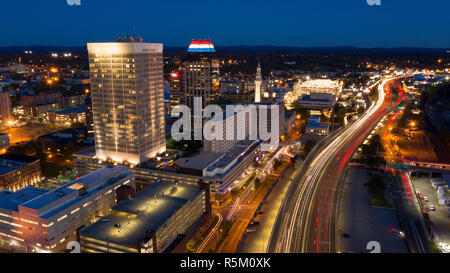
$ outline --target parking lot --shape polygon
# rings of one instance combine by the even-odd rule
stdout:
[[[338,230],[339,236],[339,250],[343,252],[350,252],[367,253],[371,251],[367,249],[368,242],[375,241],[380,243],[382,253],[409,253],[404,237],[398,233],[392,231],[395,230],[400,230],[400,225],[397,214],[396,209],[380,208],[370,206],[370,193],[367,184],[369,180],[375,173],[355,168],[349,168],[349,172],[345,179],[339,207],[339,226]],[[390,180],[387,176],[383,176],[386,181]],[[349,237],[342,236],[343,233]]]
[[[415,190],[418,191],[425,197],[429,200],[428,207],[433,205],[436,209],[428,212],[430,220],[432,221],[435,227],[435,230],[438,236],[438,241],[446,244],[450,245],[450,218],[445,208],[445,205],[439,205],[437,192],[432,186],[429,177],[412,177],[411,181],[412,180]]]
[[[41,136],[55,132],[66,128],[58,127],[51,127],[47,125],[43,124],[36,124],[30,123],[23,126],[6,129],[1,131],[1,133],[5,133],[9,135],[11,145],[12,144],[22,142],[26,142],[31,140],[36,139]]]

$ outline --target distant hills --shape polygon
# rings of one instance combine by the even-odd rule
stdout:
[[[305,52],[309,53],[314,52],[351,52],[368,53],[372,52],[383,53],[446,53],[450,52],[449,49],[443,48],[429,48],[409,47],[387,48],[361,48],[349,46],[335,47],[296,47],[288,46],[284,47],[280,46],[217,46],[215,50],[223,52]],[[86,53],[86,46],[70,46],[66,47],[62,46],[6,46],[4,47],[0,47],[0,53],[21,53],[26,50],[30,50],[36,53],[59,52],[75,52]],[[172,47],[168,46],[163,49],[168,52],[181,52],[186,51],[186,47]]]

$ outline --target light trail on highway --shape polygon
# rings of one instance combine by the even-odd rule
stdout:
[[[198,247],[196,252],[199,253],[203,252],[205,249],[205,248],[209,243],[213,237],[214,235],[218,230],[223,220],[223,217],[219,210],[219,212],[214,215],[219,218],[218,219],[218,220],[214,227],[213,227],[211,231],[203,241],[199,247]]]
[[[339,187],[343,171],[357,148],[366,138],[383,116],[390,112],[392,108],[391,90],[385,88],[386,84],[399,78],[383,79],[378,87],[378,98],[359,119],[318,143],[307,158],[302,166],[296,171],[291,184],[284,198],[276,219],[268,245],[267,252],[291,253],[312,252],[324,253],[336,252],[335,228],[337,215],[337,206]]]

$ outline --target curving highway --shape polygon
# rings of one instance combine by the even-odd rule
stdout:
[[[392,99],[390,90],[385,84],[400,78],[393,78],[380,81],[378,87],[378,98],[359,119],[351,123],[347,127],[340,129],[318,143],[308,156],[301,167],[297,169],[290,186],[284,198],[276,219],[269,241],[267,252],[286,253],[333,253],[337,251],[336,240],[336,228],[338,199],[341,179],[345,168],[351,159],[355,151],[377,124],[392,108]]]

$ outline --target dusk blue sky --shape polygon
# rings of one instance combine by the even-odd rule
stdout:
[[[368,47],[427,47],[450,48],[450,0],[381,0],[382,6],[369,6],[365,0],[199,0],[147,0],[143,1],[131,0],[81,0],[81,6],[69,6],[65,0],[5,0],[0,5],[1,9],[0,46],[19,45],[41,45],[74,46],[84,45],[89,42],[114,41],[117,37],[127,33],[132,33],[135,25],[138,36],[143,37],[145,42],[160,42],[167,46],[187,46],[192,38],[211,38],[216,46],[251,45],[296,46],[345,46]]]

